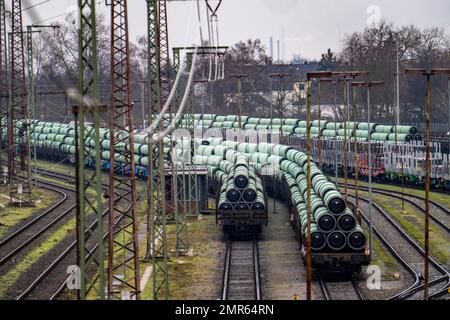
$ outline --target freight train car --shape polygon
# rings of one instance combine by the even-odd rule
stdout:
[[[216,222],[224,233],[229,236],[248,236],[250,237],[261,233],[262,227],[268,225],[268,220],[267,197],[264,200],[264,204],[256,202],[249,205],[241,204],[235,206],[219,205],[220,199],[220,194],[218,192],[216,202]]]
[[[312,261],[312,265],[315,270],[323,275],[341,276],[348,277],[356,273],[360,273],[362,266],[370,264],[370,258],[369,251],[364,233],[360,226],[360,221],[354,220],[355,214],[353,206],[347,206],[347,209],[341,214],[333,214],[324,208],[318,209],[322,214],[315,214],[316,218],[316,222],[311,225]],[[303,207],[290,204],[291,222],[296,234],[296,237],[300,245],[303,261],[306,265],[306,231],[304,217],[299,212]],[[280,186],[285,197],[290,199],[296,196],[292,194],[292,190],[285,178],[284,183]],[[317,216],[322,215],[322,220]]]
[[[225,160],[220,163],[220,167],[209,167],[209,176],[213,183],[211,184],[213,191],[216,195],[216,222],[227,236],[243,236],[252,237],[260,233],[263,226],[267,226],[268,222],[268,212],[267,197],[263,182],[257,175],[255,170],[249,166],[247,158],[241,155],[236,157],[235,163]]]

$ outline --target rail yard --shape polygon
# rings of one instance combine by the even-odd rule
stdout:
[[[450,36],[447,29],[397,26],[382,19],[340,39],[342,48],[336,53],[330,50],[319,59],[285,58],[286,43],[269,41],[269,53],[259,39],[229,45],[231,27],[219,29],[221,14],[232,10],[225,0],[79,1],[59,19],[44,12],[56,1],[0,0],[0,300],[191,300],[248,301],[256,309],[230,308],[227,312],[238,314],[263,314],[275,312],[264,301],[297,300],[343,300],[360,301],[449,300],[450,283]],[[195,28],[180,47],[179,8],[191,12]],[[305,51],[301,41],[288,50]],[[136,17],[145,10],[145,24]],[[183,304],[180,313],[194,312]],[[274,10],[270,1],[261,1]]]

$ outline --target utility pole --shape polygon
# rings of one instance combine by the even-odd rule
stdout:
[[[450,69],[444,69],[442,68],[429,70],[425,69],[410,68],[405,70],[405,74],[408,75],[424,76],[426,79],[426,98],[425,100],[426,104],[425,108],[426,128],[426,136],[425,140],[426,148],[426,166],[425,189],[425,199],[424,244],[425,242],[424,249],[425,252],[424,257],[424,299],[428,301],[429,295],[429,257],[430,253],[429,246],[429,204],[430,182],[431,159],[430,152],[430,118],[431,108],[430,104],[431,86],[431,76],[450,76]]]
[[[237,103],[238,115],[238,119],[239,129],[243,130],[242,123],[242,107],[241,94],[242,86],[241,79],[246,77],[249,75],[247,74],[232,74],[228,76],[231,78],[236,78],[237,80]]]
[[[270,85],[270,95],[272,98],[273,84],[272,79],[277,78],[279,79],[279,86],[277,91],[278,103],[278,109],[280,116],[281,120],[281,124],[279,132],[280,143],[283,143],[282,126],[283,128],[283,114],[285,95],[282,94],[282,81],[285,77],[289,77],[292,75],[289,73],[269,73]],[[274,143],[273,138],[273,110],[272,99],[270,97],[270,106],[271,128],[271,135],[272,143]],[[273,210],[273,214],[277,214],[276,201],[276,195],[278,195],[278,189],[274,188],[273,193],[274,202],[273,203],[274,208]]]
[[[311,177],[312,179],[311,160],[311,97],[312,99],[311,87],[312,81],[316,79],[328,78],[332,76],[332,72],[314,72],[310,73],[307,73],[307,86],[308,84],[307,100],[307,170],[306,174],[307,178],[307,197],[306,201],[307,211],[307,221],[306,248],[306,256],[307,297],[308,301],[312,300],[312,257],[311,228],[311,224],[313,220],[311,204],[312,206],[311,192],[312,184]]]
[[[283,112],[284,110],[285,94],[281,93],[285,91],[282,87],[282,80],[287,77],[289,77],[293,74],[287,73],[271,73],[270,75],[269,73],[269,78],[278,78],[279,80],[279,86],[277,92],[278,98],[278,102],[279,106],[278,107],[280,115],[281,120],[280,135],[281,141],[283,137],[282,132],[281,126],[282,127],[283,126],[284,118],[284,114]]]
[[[273,93],[273,78],[271,77],[269,77],[269,84],[270,82],[269,89],[269,110],[271,125],[273,122],[273,101],[272,97]],[[274,187],[272,187],[273,191],[273,214],[277,214],[277,212],[276,201],[277,201],[275,196],[276,192]],[[275,170],[274,169],[273,175],[276,176]]]
[[[188,108],[180,127],[190,134],[187,138],[185,135],[174,137],[174,142],[176,146],[173,159],[176,170],[174,171],[175,175],[176,197],[174,212],[175,210],[176,236],[176,252],[178,255],[186,253],[189,249],[188,216],[195,215],[199,204],[197,200],[197,177],[196,166],[192,164],[191,157],[194,142],[192,138],[194,131],[195,118],[194,120],[195,107],[192,102],[193,94],[193,87],[189,89],[189,99]],[[181,58],[180,53],[183,48],[178,47],[173,49],[173,57],[175,74],[178,76],[180,71]],[[181,92],[178,91],[175,100],[175,108],[179,109],[181,101]],[[192,52],[188,52],[187,57],[189,69],[192,64]],[[195,198],[195,208],[192,207],[192,198]]]
[[[141,90],[140,94],[141,94],[140,100],[141,107],[142,123],[141,130],[144,131],[146,127],[146,102],[145,98],[146,88],[147,81],[141,80],[135,81],[140,84],[140,88]],[[143,74],[145,73],[142,73],[142,78],[144,78]]]
[[[368,163],[369,199],[368,215],[369,225],[369,237],[370,253],[370,257],[372,260],[373,252],[373,235],[372,212],[372,151],[371,153],[372,147],[372,142],[371,138],[372,128],[370,124],[371,122],[371,112],[372,114],[371,105],[371,87],[384,85],[384,81],[371,81],[367,82],[354,82],[352,87],[365,87],[367,90],[367,116],[368,126],[367,130],[368,136]]]
[[[359,197],[359,152],[358,148],[357,125],[357,117],[358,119],[357,110],[356,93],[355,86],[352,86],[352,102],[353,108],[352,106],[353,128],[353,140],[354,166],[355,188],[355,215],[357,220],[360,220]]]
[[[149,175],[147,189],[148,212],[147,217],[148,231],[147,229],[148,244],[147,257],[152,259],[153,269],[153,297],[155,300],[162,299],[167,300],[169,292],[168,265],[167,222],[166,182],[165,168],[164,141],[162,139],[155,143],[150,133],[148,138],[149,160]],[[151,126],[156,119],[156,116],[161,112],[163,103],[162,72],[163,67],[161,54],[163,50],[161,45],[162,29],[167,30],[167,25],[161,27],[160,7],[161,4],[165,5],[165,1],[147,0],[148,46],[148,57],[149,91],[148,122]],[[158,131],[164,131],[164,120],[158,124]]]
[[[204,79],[199,80],[194,80],[194,84],[189,88],[188,107],[180,126],[179,127],[189,134],[189,138],[185,136],[177,137],[173,140],[177,144],[178,154],[182,155],[175,163],[177,169],[175,170],[176,178],[177,195],[175,205],[176,237],[176,250],[178,254],[184,253],[189,250],[188,227],[188,216],[198,216],[200,213],[200,197],[198,185],[198,177],[196,165],[192,163],[191,157],[195,141],[191,138],[194,137],[196,105],[194,100],[195,96],[194,88],[195,84],[206,83],[212,83],[208,80]],[[187,61],[186,69],[190,70],[193,62],[193,54],[197,49],[197,54],[210,56],[214,54],[225,53],[228,47],[222,47],[203,46],[201,47],[173,47],[173,56],[175,75],[182,71],[180,70],[181,60],[181,51],[186,51]],[[175,105],[178,110],[181,102],[181,92],[177,92]],[[202,115],[204,112],[204,105],[202,105]],[[182,172],[181,176],[178,172]]]
[[[8,71],[8,55],[9,51],[8,44],[8,34],[6,28],[6,13],[5,0],[0,0],[0,184],[6,184],[7,174],[3,171],[8,168],[3,166],[3,152],[4,142],[3,136],[5,128],[3,128],[3,120],[7,115],[9,108],[9,97],[8,78],[9,80]]]
[[[306,297],[308,301],[312,300],[312,254],[311,231],[312,214],[311,201],[311,136],[311,80],[312,79],[308,78],[307,89],[308,90],[307,95],[307,156],[307,197],[306,201],[307,205],[307,231],[306,238],[307,245],[306,253],[306,268],[307,286],[307,290]]]
[[[319,167],[322,171],[322,143],[321,127],[322,110],[321,105],[321,82],[319,78],[318,85],[318,161]]]
[[[397,44],[396,53],[396,126],[400,126],[400,53],[398,45]]]
[[[404,152],[403,154],[404,145],[400,149],[398,143],[398,127],[400,124],[400,52],[397,44],[396,51],[396,98],[395,127],[395,147],[398,158],[400,153],[401,165],[401,178],[402,184],[401,186],[402,192],[401,200],[402,212],[405,212],[405,193],[404,186],[405,188],[404,165]]]
[[[344,120],[344,166],[344,191],[345,199],[347,202],[348,196],[348,161],[349,141],[347,138],[348,134],[347,123],[350,119],[350,82],[360,76],[366,75],[366,76],[370,73],[366,71],[349,71],[345,72],[333,72],[332,74],[336,76],[342,77],[346,85],[344,94],[346,98],[346,109],[344,112],[344,117],[347,117]]]
[[[168,100],[171,90],[171,69],[170,54],[168,20],[167,1],[157,1],[159,30],[158,34],[159,50],[160,73],[161,107],[165,105]],[[167,217],[167,221],[175,222],[175,215],[174,211],[177,193],[175,183],[176,180],[175,165],[171,159],[171,156],[163,156],[165,166],[164,167],[164,174],[170,174],[170,178],[165,179],[167,194],[166,200],[168,203],[169,210],[166,211]],[[171,124],[173,119],[172,113],[173,109],[173,105],[169,105],[167,116],[163,118],[163,130],[167,129]],[[163,149],[172,150],[173,146],[172,136],[170,132],[163,138]]]
[[[60,26],[46,25],[28,25],[26,33],[27,39],[27,56],[28,78],[28,108],[30,123],[30,131],[34,134],[34,123],[36,120],[35,108],[36,106],[36,87],[34,71],[34,61],[33,38],[33,33],[41,33],[41,30],[32,30],[35,28],[41,29],[44,28],[51,28],[56,29]],[[37,163],[36,144],[33,144],[33,146],[29,145],[31,164],[31,169],[34,169],[34,186],[37,187]]]
[[[322,169],[323,162],[322,145],[322,117],[321,96],[321,84],[323,83],[327,83],[332,84],[334,80],[330,79],[319,79],[318,82],[318,118],[319,122],[318,129],[319,127],[318,140],[318,151],[319,151],[318,155],[319,159],[318,164],[319,162],[319,168]],[[337,184],[337,179],[336,182]]]
[[[28,78],[28,108],[30,123],[30,128],[31,134],[34,134],[34,121],[36,120],[35,111],[36,96],[35,95],[35,87],[34,64],[33,41],[33,33],[39,33],[42,31],[33,31],[33,26],[27,26],[26,37],[27,35],[27,56]],[[29,176],[32,180],[34,178],[34,186],[37,187],[37,175],[36,168],[37,164],[36,153],[36,142],[31,147],[30,138],[28,147],[30,151],[30,170],[34,170],[33,174]]]
[[[123,148],[124,145],[134,146],[134,131],[130,53],[128,26],[128,0],[111,0],[111,66],[109,123],[110,137],[109,204],[108,273],[108,299],[140,299],[139,252],[137,228],[137,211],[135,167],[135,162],[133,148]],[[123,160],[120,162],[114,161],[117,157]]]
[[[334,124],[335,128],[334,129],[335,133],[335,137],[334,142],[335,144],[334,149],[335,147],[334,153],[335,157],[335,183],[337,188],[339,188],[338,171],[338,133],[337,124],[338,120],[337,103],[337,89],[340,82],[340,80],[339,79],[335,79],[330,82],[333,84],[334,90]]]
[[[78,234],[78,257],[81,276],[81,286],[79,294],[81,300],[92,299],[104,300],[106,296],[105,292],[106,284],[104,235],[102,183],[101,179],[100,112],[106,112],[106,106],[101,106],[99,102],[99,86],[97,56],[96,11],[96,0],[79,0],[78,5],[80,20],[80,27],[78,31],[79,45],[79,86],[76,98],[80,106],[74,106],[77,130],[78,155],[77,164],[77,179],[78,192],[77,196]],[[93,173],[85,171],[85,163],[90,157],[97,164]],[[86,242],[91,236],[97,245],[93,248],[92,243]],[[93,148],[86,143],[89,137],[95,144]],[[86,121],[92,121],[92,125],[88,126]],[[92,223],[93,216],[97,222]],[[94,149],[94,155],[90,150]]]
[[[448,153],[450,159],[450,76],[448,79]]]
[[[27,106],[27,91],[25,71],[24,37],[22,27],[22,0],[12,0],[11,44],[10,91],[9,100],[10,98],[8,121],[8,157],[9,179],[9,189],[10,203],[14,205],[27,206],[32,206],[32,191],[29,142],[29,122]]]

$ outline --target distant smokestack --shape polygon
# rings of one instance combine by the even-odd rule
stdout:
[[[270,56],[272,59],[273,61],[274,57],[274,53],[273,49],[274,51],[273,44],[273,37],[270,37]]]
[[[277,61],[280,62],[280,40],[277,40]]]

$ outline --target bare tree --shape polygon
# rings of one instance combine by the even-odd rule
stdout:
[[[328,64],[326,70],[362,70],[370,72],[370,78],[374,80],[383,80],[385,85],[383,90],[374,90],[373,101],[377,102],[374,108],[374,121],[387,122],[393,122],[396,102],[396,63],[398,54],[402,69],[407,66],[426,67],[449,66],[450,61],[445,53],[449,50],[449,38],[443,29],[433,28],[421,30],[413,25],[397,27],[392,23],[383,20],[379,24],[367,28],[363,31],[347,35],[344,41],[344,47],[335,64]],[[401,78],[401,108],[403,121],[418,121],[422,119],[423,94],[424,86],[423,81],[405,77],[402,73]],[[329,54],[324,54],[322,60],[324,65],[330,60]],[[357,97],[358,101],[365,101],[363,92],[359,91]],[[438,99],[442,102],[442,98],[433,98],[433,104],[440,105]],[[361,108],[360,117],[365,118],[365,108]],[[433,94],[434,97],[444,96],[441,94]],[[343,94],[341,89],[340,100]]]
[[[39,75],[45,75],[49,79],[53,79],[54,82],[62,81],[66,86],[72,86],[76,85],[78,76],[78,32],[74,23],[74,16],[69,14],[61,25],[59,29],[44,29],[36,38],[36,50],[37,56],[35,56],[39,61]],[[103,16],[99,15],[97,19],[97,42],[99,73],[100,80],[103,82],[107,81],[110,59],[110,43],[109,28],[106,24]]]

